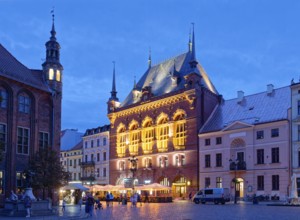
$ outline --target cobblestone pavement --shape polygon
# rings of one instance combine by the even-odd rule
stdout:
[[[210,220],[210,219],[225,220],[256,220],[260,219],[265,220],[272,220],[276,219],[285,220],[300,220],[300,207],[269,206],[265,203],[261,203],[258,205],[254,205],[251,203],[241,203],[237,204],[229,203],[225,205],[216,205],[208,203],[204,205],[201,204],[197,205],[191,202],[185,201],[176,201],[178,202],[157,204],[152,203],[148,204],[137,205],[137,207],[131,207],[131,204],[123,205],[116,203],[114,203],[112,207],[106,207],[104,204],[104,209],[100,210],[94,210],[92,217],[87,217],[84,212],[84,206],[82,206],[82,210],[79,210],[79,206],[67,206],[63,214],[59,207],[59,216],[31,217],[29,219],[40,220],[82,219],[89,219],[93,220],[98,219],[121,220],[130,220],[134,219],[147,220],[195,220],[201,219]],[[0,217],[1,220],[13,220],[28,219],[27,218]]]

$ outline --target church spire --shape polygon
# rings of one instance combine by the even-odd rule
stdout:
[[[195,38],[194,27],[194,23],[192,23],[193,28],[192,33],[192,46],[191,50],[192,48],[191,55],[191,61],[189,62],[191,67],[192,68],[196,68],[196,67],[198,63],[196,60],[196,56],[195,45]]]
[[[151,47],[149,48],[149,52],[148,65],[149,70],[151,67],[152,62],[151,55]]]
[[[118,101],[116,88],[115,77],[115,61],[113,61],[113,78],[112,87],[111,96],[110,100],[113,100]]]
[[[191,34],[191,30],[190,28],[189,34],[189,38],[188,47],[188,51],[191,52],[192,51],[192,47]]]
[[[136,76],[134,74],[134,85],[133,90],[136,90],[137,89],[136,80]]]
[[[51,33],[51,35],[50,39],[52,40],[56,40],[56,36],[55,38],[56,34],[55,27],[54,19],[55,21],[54,17],[55,18],[54,12],[54,8],[51,12],[52,14],[52,29],[50,33]]]

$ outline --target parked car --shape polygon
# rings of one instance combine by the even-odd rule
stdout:
[[[230,201],[230,196],[229,189],[227,188],[208,188],[206,189],[202,189],[195,194],[193,198],[193,202],[194,202],[197,204],[201,203],[204,204],[207,202],[213,202],[216,204],[220,204],[218,203],[224,204]]]

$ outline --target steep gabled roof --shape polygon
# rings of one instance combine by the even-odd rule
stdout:
[[[291,107],[290,88],[289,86],[277,89],[275,89],[271,94],[267,94],[267,92],[258,93],[253,95],[245,96],[239,104],[237,98],[235,99],[227,100],[218,106],[216,108],[209,119],[200,130],[200,133],[205,133],[222,130],[229,126],[238,121],[244,123],[251,125],[276,121],[288,119],[288,109]]]
[[[0,76],[1,76],[20,82],[25,84],[45,91],[49,91],[49,89],[44,79],[43,80],[42,70],[33,70],[29,69],[21,63],[10,53],[0,44]]]
[[[136,85],[136,89],[140,91],[147,86],[151,86],[151,91],[154,96],[159,96],[176,91],[183,89],[185,82],[184,77],[192,72],[192,70],[190,66],[190,62],[192,58],[192,52],[188,52],[178,56],[165,61],[152,67],[147,70],[141,78]],[[200,64],[197,64],[196,72],[202,76],[202,85],[217,95],[218,93],[216,89],[210,80],[208,76],[203,68]],[[121,103],[121,108],[135,103],[140,101],[140,98],[135,100],[131,91],[126,99]],[[177,85],[171,82],[174,75],[180,78]],[[176,70],[174,74],[174,64]]]

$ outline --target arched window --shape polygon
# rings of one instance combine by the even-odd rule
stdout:
[[[152,168],[152,159],[149,157],[145,158],[143,160],[143,167],[146,168]]]
[[[180,112],[176,114],[174,118],[174,132],[173,141],[174,147],[175,149],[180,150],[185,149],[186,139],[186,123],[185,114],[182,112]]]
[[[184,166],[186,163],[185,155],[183,154],[176,154],[174,157],[174,165],[178,167],[180,166]]]
[[[163,168],[164,167],[168,167],[169,163],[168,161],[168,157],[166,156],[162,156],[158,157],[158,167]]]
[[[145,154],[152,153],[152,148],[154,140],[154,131],[153,124],[151,119],[148,120],[147,120],[143,123],[142,138],[142,147]]]
[[[126,146],[126,135],[127,137],[126,133],[125,126],[120,126],[117,133],[117,153],[118,157],[123,157],[125,156]]]
[[[167,117],[164,117],[159,119],[156,131],[157,131],[157,146],[158,152],[166,152],[168,149],[169,130],[168,120]]]
[[[61,80],[61,74],[60,70],[56,70],[56,81],[60,82]]]
[[[140,138],[139,135],[140,137],[139,133],[140,133],[138,129],[138,125],[137,123],[133,123],[130,127],[129,130],[130,128],[130,134],[129,151],[131,156],[136,155],[138,154],[138,150]]]
[[[120,171],[124,171],[125,169],[125,161],[121,160],[122,161],[118,161],[118,168]]]

